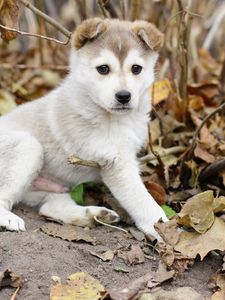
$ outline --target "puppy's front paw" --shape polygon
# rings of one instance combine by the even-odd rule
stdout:
[[[157,239],[157,241],[161,243],[162,239],[155,229],[153,225],[161,219],[163,222],[167,222],[168,220],[163,210],[159,207],[159,209],[157,212],[157,213],[150,215],[149,219],[148,220],[144,222],[143,219],[141,222],[137,223],[136,224],[137,227],[146,234],[146,236],[153,240],[153,238]]]
[[[105,223],[111,224],[112,223],[118,222],[120,219],[118,214],[112,210],[102,207],[89,207],[87,210],[87,215],[92,218],[95,216],[101,221]]]
[[[6,228],[7,230],[14,231],[25,231],[25,224],[23,220],[24,219],[22,219],[13,213],[9,211],[5,210],[0,210],[0,227]]]

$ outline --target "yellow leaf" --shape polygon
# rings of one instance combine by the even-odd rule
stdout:
[[[0,0],[0,24],[1,24],[10,28],[16,28],[18,21],[20,4],[18,0]],[[8,31],[0,28],[1,35],[2,39],[3,39],[7,41],[14,39],[16,37],[16,33],[14,32]]]
[[[102,298],[106,292],[104,286],[100,284],[100,282],[85,272],[80,272],[72,274],[68,277],[67,282],[68,283],[64,284],[59,283],[55,285],[51,288],[50,295],[50,300],[98,300],[102,299]]]
[[[149,89],[149,92],[152,98],[152,102],[154,105],[158,104],[164,100],[169,96],[169,94],[173,92],[170,81],[168,79],[164,79],[156,82],[151,85]]]
[[[202,260],[210,251],[215,250],[225,251],[225,241],[224,237],[225,227],[225,223],[221,218],[216,217],[214,222],[210,229],[204,233],[200,234],[196,232],[181,232],[179,242],[175,246],[175,251],[178,251],[185,255],[189,256],[191,258],[195,258],[199,254]]]
[[[178,222],[179,224],[194,228],[198,233],[204,233],[211,227],[213,223],[215,218],[214,213],[222,211],[225,207],[225,197],[221,196],[218,198],[214,198],[213,191],[209,190],[198,194],[192,197],[186,202],[178,216],[179,217]]]
[[[0,89],[0,115],[3,115],[7,113],[16,107],[16,105],[15,100],[13,95],[4,90]]]

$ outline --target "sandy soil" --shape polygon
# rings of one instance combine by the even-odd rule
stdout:
[[[14,211],[26,221],[26,225],[27,231],[18,233],[14,232],[0,232],[0,271],[4,271],[8,267],[25,278],[25,284],[18,295],[17,300],[44,300],[49,299],[49,293],[52,282],[51,277],[53,275],[59,276],[64,280],[71,274],[80,271],[86,271],[91,275],[98,279],[108,288],[120,287],[126,284],[131,280],[139,277],[151,270],[156,270],[158,263],[158,256],[150,248],[146,249],[146,245],[133,239],[128,239],[122,232],[101,226],[89,230],[89,233],[100,241],[100,244],[95,246],[82,242],[69,242],[58,238],[52,237],[40,231],[40,228],[46,221],[40,217],[33,211],[26,207],[19,207]],[[171,289],[175,287],[190,286],[205,296],[211,295],[211,291],[207,288],[207,281],[211,274],[221,266],[221,258],[214,256],[208,256],[204,262],[196,262],[194,266],[188,271],[178,278],[164,285],[165,288]],[[90,251],[96,252],[110,249],[115,250],[121,247],[126,247],[134,243],[138,243],[154,256],[155,260],[146,259],[143,265],[127,266],[120,258],[115,257],[112,262],[103,262],[98,258],[91,255]],[[0,300],[9,300],[15,289],[11,288],[5,288],[0,291]],[[115,268],[121,268],[130,271],[127,273],[115,272]]]

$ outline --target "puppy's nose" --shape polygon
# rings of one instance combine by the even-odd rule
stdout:
[[[126,104],[130,101],[131,97],[131,93],[125,90],[120,90],[122,91],[117,92],[115,95],[117,101],[122,104]]]

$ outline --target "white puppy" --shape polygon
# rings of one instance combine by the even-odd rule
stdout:
[[[39,205],[40,214],[69,223],[82,226],[91,225],[94,215],[109,223],[118,221],[119,217],[114,211],[105,208],[92,206],[84,207],[76,205],[67,193],[47,192],[45,188],[41,191],[34,191],[30,189],[32,182],[37,183],[40,177],[66,187],[70,187],[83,182],[102,180],[108,187],[119,203],[128,213],[134,221],[137,227],[147,234],[157,235],[153,227],[154,223],[160,219],[167,220],[163,211],[149,194],[141,180],[136,155],[147,139],[147,125],[149,121],[149,112],[151,108],[148,91],[148,87],[154,80],[154,67],[158,56],[157,52],[162,44],[163,36],[152,24],[144,21],[131,22],[94,18],[83,22],[76,30],[73,38],[70,65],[70,73],[59,87],[41,99],[21,106],[7,115],[0,118],[0,225],[10,230],[25,230],[24,221],[10,211],[15,203],[23,201],[32,206]],[[98,162],[101,166],[100,170],[86,167],[72,166],[67,161],[71,154]],[[67,189],[58,190],[62,192]]]

